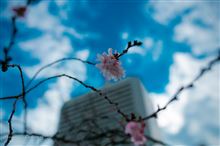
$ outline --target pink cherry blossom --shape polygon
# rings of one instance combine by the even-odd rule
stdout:
[[[99,62],[100,60],[100,63],[95,66],[100,69],[103,75],[107,80],[111,80],[111,79],[115,80],[115,81],[120,79],[120,78],[124,76],[124,71],[119,60],[115,57],[119,54],[115,51],[114,55],[113,53],[112,55],[112,48],[109,48],[108,53],[109,54],[103,53],[102,55],[98,54],[97,57]]]
[[[141,122],[129,121],[131,122],[128,122],[125,128],[125,132],[126,134],[130,134],[131,138],[131,140],[135,145],[136,146],[143,145],[146,141],[146,137],[145,139],[144,133],[145,123],[143,122],[139,123]]]

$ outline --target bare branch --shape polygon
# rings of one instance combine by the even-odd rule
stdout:
[[[133,40],[133,44],[130,40],[130,42],[128,42],[126,49],[124,49],[121,53],[116,56],[117,60],[118,59],[122,56],[126,54],[131,47],[138,46],[142,45],[142,42],[135,40],[134,42]]]
[[[12,121],[12,119],[16,110],[16,106],[18,99],[14,99],[16,100],[13,102],[13,107],[12,111],[8,120],[9,127],[9,131],[6,142],[5,142],[4,146],[7,146],[10,142],[12,138],[13,134]]]
[[[21,67],[18,65],[8,65],[8,67],[14,67],[18,68],[20,75],[22,87],[22,100],[24,104],[24,131],[26,134],[27,124],[26,126],[27,116],[27,102],[25,98],[25,91],[24,82],[23,73]],[[18,98],[16,99],[15,100],[13,104],[13,108],[10,116],[8,121],[9,125],[9,132],[8,137],[5,144],[3,145],[7,146],[10,142],[12,138],[13,134],[12,123],[11,124],[13,116],[16,110],[16,104],[18,100]]]
[[[95,135],[89,136],[85,138],[77,140],[75,140],[68,138],[67,139],[65,135],[59,135],[57,132],[55,135],[51,136],[44,135],[39,133],[31,133],[25,132],[27,133],[21,132],[15,132],[14,131],[13,136],[25,136],[41,138],[44,140],[49,139],[60,142],[65,143],[80,145],[82,143],[86,141],[91,141],[104,138],[109,138],[114,135],[115,136],[119,135],[120,137],[121,135],[122,140],[115,141],[111,141],[111,142],[105,144],[106,146],[109,145],[125,144],[129,144],[131,143],[129,140],[129,136],[125,134],[122,130],[116,129],[112,129],[101,133],[96,133]],[[167,146],[170,145],[162,141],[156,139],[150,136],[146,135],[145,135],[148,139],[150,141],[156,144],[159,144],[163,146]],[[2,137],[8,134],[6,133],[4,133],[0,135]],[[88,132],[90,131],[85,131]]]
[[[12,33],[8,46],[4,47],[3,52],[4,50],[3,54],[4,52],[4,59],[2,60],[0,60],[1,68],[2,71],[5,72],[8,70],[8,65],[7,67],[8,63],[13,59],[8,55],[9,53],[9,52],[12,48],[14,44],[17,32],[16,21],[17,17],[15,16],[14,16],[10,19],[12,19]]]
[[[202,68],[200,72],[195,78],[195,79],[191,81],[188,85],[184,86],[181,87],[173,96],[166,104],[166,105],[161,108],[158,105],[158,109],[153,113],[148,116],[143,118],[143,120],[148,120],[152,118],[157,118],[157,114],[162,111],[166,109],[171,103],[178,100],[178,96],[184,91],[188,89],[193,87],[195,82],[201,78],[207,71],[212,70],[210,69],[214,66],[213,65],[220,61],[220,53],[217,57],[208,63],[207,67]]]
[[[14,65],[7,65],[10,67],[14,67],[18,68],[20,75],[22,86],[22,99],[24,106],[24,132],[28,131],[27,130],[27,123],[26,125],[27,117],[27,106],[28,106],[25,96],[26,93],[25,92],[24,80],[22,68],[21,69],[20,65],[12,64]]]
[[[157,144],[159,144],[163,146],[168,146],[170,145],[162,141],[156,139],[147,135],[145,135],[146,138],[151,141]]]
[[[79,61],[83,63],[86,63],[90,65],[95,65],[95,63],[88,61],[77,58],[61,58],[63,59],[59,59],[46,65],[42,67],[36,72],[28,83],[27,82],[26,88],[27,88],[31,85],[32,81],[36,78],[39,73],[45,69],[53,65],[64,61],[75,60]]]
[[[50,80],[53,79],[62,77],[66,77],[68,78],[76,81],[85,87],[91,89],[93,91],[97,92],[100,96],[104,96],[104,100],[105,98],[107,102],[108,101],[109,104],[113,105],[116,109],[116,111],[128,121],[128,119],[126,115],[127,114],[125,114],[119,109],[118,104],[118,103],[111,101],[111,99],[107,96],[102,93],[101,90],[99,90],[92,86],[88,85],[82,81],[76,78],[69,75],[64,74],[60,74],[60,75],[53,76],[45,79],[41,81],[36,84],[31,88],[26,91],[25,94],[27,94],[31,91],[39,86],[45,82]],[[19,98],[23,95],[22,94],[18,94],[20,95],[7,97],[0,98],[0,100],[4,100],[13,99]]]

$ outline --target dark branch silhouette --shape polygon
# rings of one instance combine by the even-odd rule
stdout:
[[[200,70],[199,74],[195,77],[195,79],[191,81],[188,85],[184,86],[183,86],[178,90],[176,92],[173,96],[165,105],[166,106],[160,107],[158,105],[158,109],[153,113],[148,116],[143,118],[143,120],[147,120],[153,118],[157,118],[157,114],[162,111],[166,109],[171,103],[178,100],[178,96],[184,91],[193,87],[195,82],[198,80],[207,72],[213,67],[213,65],[220,61],[220,52],[217,57],[208,63],[208,65]]]
[[[12,138],[13,134],[12,121],[12,119],[16,110],[16,106],[18,99],[14,99],[16,100],[13,102],[13,107],[12,111],[8,120],[9,127],[9,131],[6,142],[5,142],[4,146],[7,146],[10,142]]]
[[[24,80],[22,68],[21,69],[20,65],[16,65],[12,64],[14,65],[7,65],[10,67],[14,67],[18,68],[20,75],[22,86],[22,99],[24,106],[24,130],[26,133],[27,129],[27,123],[26,125],[27,117],[27,110],[28,106],[25,95],[25,91]]]
[[[27,130],[27,123],[26,125],[27,117],[27,102],[25,98],[25,91],[24,82],[23,73],[21,67],[18,65],[8,65],[8,67],[14,67],[18,68],[20,75],[22,87],[22,100],[24,104],[24,130],[25,134]],[[7,146],[11,140],[13,135],[12,123],[12,119],[16,110],[16,106],[18,99],[17,97],[13,103],[13,108],[10,116],[8,120],[9,126],[9,132],[8,137],[4,145]]]
[[[90,65],[95,65],[95,63],[88,61],[77,58],[61,58],[63,59],[59,59],[46,65],[42,67],[36,72],[28,83],[27,82],[26,88],[27,88],[31,85],[32,81],[36,78],[39,73],[45,69],[48,68],[53,65],[61,62],[66,61],[75,60],[83,62],[81,63],[86,63]]]
[[[90,141],[99,139],[100,138],[106,137],[108,133],[116,135],[121,133],[124,138],[124,140],[114,141],[110,142],[106,144],[105,145],[105,146],[109,145],[126,144],[130,144],[129,137],[128,135],[124,135],[123,136],[124,132],[117,129],[112,129],[114,130],[109,130],[109,131],[98,134],[97,135],[88,137],[87,139],[75,140],[67,138],[64,136],[60,136],[56,134],[52,136],[49,136],[38,133],[33,133],[25,132],[27,133],[21,132],[15,132],[14,131],[13,136],[23,136],[36,137],[44,139],[42,140],[50,139],[54,141],[56,141],[69,144],[75,144],[80,146],[80,143],[84,142],[86,140]],[[148,139],[150,141],[156,144],[159,144],[163,146],[169,146],[169,144],[167,144],[161,141],[151,137],[147,135],[145,135]],[[4,134],[0,134],[1,138],[2,137],[8,134],[6,133],[2,133]]]
[[[17,32],[18,31],[16,25],[16,21],[17,17],[15,16],[13,16],[12,19],[12,33],[9,43],[9,45],[5,47],[4,48],[3,50],[4,56],[3,60],[0,60],[1,68],[2,71],[5,72],[8,70],[8,66],[9,62],[13,59],[9,56],[9,53],[13,46],[14,45]]]
[[[132,42],[130,42],[132,41],[128,42],[126,49],[123,50],[120,54],[116,55],[117,60],[118,59],[122,56],[126,54],[131,47],[137,46],[141,46],[142,44],[142,42],[136,40]]]

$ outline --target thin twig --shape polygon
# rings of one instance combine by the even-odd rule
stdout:
[[[12,121],[12,119],[16,110],[16,106],[18,99],[14,99],[16,100],[13,102],[13,107],[12,111],[8,120],[9,127],[9,131],[6,142],[5,142],[4,146],[7,146],[10,142],[12,138],[13,134]]]
[[[4,52],[4,59],[2,60],[0,60],[1,68],[2,71],[5,72],[7,71],[8,67],[9,66],[7,66],[12,59],[9,55],[9,52],[12,48],[15,42],[16,35],[18,30],[17,31],[16,22],[17,17],[15,16],[14,16],[10,19],[12,19],[12,33],[9,43],[7,47],[4,47],[3,52],[4,50],[3,54]]]
[[[60,135],[56,134],[52,136],[49,136],[38,133],[31,133],[25,132],[27,133],[21,132],[14,132],[13,135],[16,136],[22,136],[37,137],[41,138],[45,140],[46,139],[50,139],[54,141],[62,142],[63,143],[76,144],[80,145],[80,143],[87,141],[91,141],[103,138],[110,137],[113,135],[116,136],[120,136],[124,137],[124,140],[122,141],[115,141],[112,143],[108,143],[105,145],[118,144],[129,144],[132,142],[128,141],[129,137],[130,136],[126,135],[125,134],[122,130],[114,129],[110,129],[110,130],[103,132],[99,133],[95,133],[95,135],[92,135],[82,139],[76,140],[75,140],[68,138],[68,139],[64,136],[66,135]],[[164,142],[147,135],[145,135],[148,140],[156,144],[159,144],[164,146],[168,146],[168,144]],[[7,135],[6,133],[4,134],[4,133],[0,135],[2,138],[5,135]],[[90,130],[88,130],[84,132],[90,132]]]
[[[122,56],[126,54],[131,47],[138,46],[142,45],[142,42],[136,40],[132,42],[130,40],[128,43],[126,49],[124,49],[121,53],[116,56],[117,60],[118,59]]]
[[[213,67],[213,65],[220,61],[220,55],[219,53],[218,57],[217,57],[211,61],[210,61],[206,67],[202,68],[198,75],[196,76],[194,80],[191,81],[188,85],[184,86],[183,86],[177,90],[177,91],[173,96],[165,105],[166,106],[160,107],[158,105],[158,109],[153,113],[148,116],[143,118],[143,120],[148,120],[152,118],[157,118],[157,114],[162,111],[166,109],[171,103],[178,100],[178,96],[184,91],[188,89],[193,87],[195,82],[198,80],[207,72]]]
[[[45,79],[41,81],[36,84],[31,88],[26,91],[25,94],[29,94],[28,93],[36,88],[45,82],[46,82],[53,79],[62,77],[66,77],[68,78],[76,81],[85,87],[91,89],[91,90],[96,92],[101,96],[105,95],[104,96],[104,99],[107,99],[105,100],[109,102],[108,103],[112,105],[116,108],[117,112],[127,120],[128,120],[127,116],[119,109],[118,104],[118,103],[111,101],[111,99],[107,96],[102,93],[101,90],[99,90],[92,86],[88,85],[82,81],[76,78],[69,75],[63,74],[59,74],[61,75],[56,75]],[[15,96],[0,98],[0,100],[14,99],[22,97],[21,96],[21,94],[17,96]]]
[[[95,65],[95,63],[88,61],[77,58],[61,58],[63,59],[59,59],[46,65],[42,67],[36,72],[28,83],[27,82],[26,88],[27,88],[31,85],[32,81],[36,78],[39,73],[45,69],[55,64],[59,63],[63,61],[75,60],[80,61],[83,63],[86,63],[91,65]]]
[[[12,64],[14,65],[8,65],[8,67],[14,67],[18,68],[20,75],[22,86],[22,99],[24,106],[24,132],[28,131],[27,130],[27,122],[26,124],[27,118],[27,109],[28,105],[25,97],[25,91],[24,80],[22,68],[21,69],[20,65]]]
[[[26,133],[27,129],[27,123],[26,125],[27,117],[27,102],[25,98],[25,94],[24,79],[22,70],[20,66],[21,65],[17,65],[13,64],[14,65],[8,65],[8,67],[14,67],[18,68],[20,75],[22,87],[22,100],[24,104],[24,133]],[[8,137],[4,145],[7,146],[10,142],[12,138],[13,134],[12,123],[11,124],[13,116],[16,110],[16,104],[18,100],[18,98],[16,99],[15,100],[13,104],[13,109],[8,121],[9,125],[9,132]]]
[[[168,146],[170,145],[160,140],[154,138],[148,135],[146,135],[144,136],[148,139],[147,140],[154,142],[153,143],[159,144],[163,146]]]

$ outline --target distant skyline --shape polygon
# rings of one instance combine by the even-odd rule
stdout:
[[[125,48],[128,41],[137,40],[144,42],[142,46],[130,49],[128,53],[121,58],[122,65],[125,69],[126,73],[126,77],[137,77],[142,81],[152,100],[155,106],[160,105],[164,105],[182,84],[186,84],[194,78],[201,68],[205,66],[209,61],[217,55],[220,44],[220,16],[219,12],[220,6],[220,1],[166,1],[162,0],[157,2],[151,1],[134,0],[124,1],[109,0],[105,1],[95,0],[96,1],[88,0],[79,1],[73,0],[36,1],[32,6],[30,6],[25,17],[18,20],[17,26],[19,30],[15,47],[12,48],[10,54],[13,58],[13,63],[20,64],[24,69],[25,82],[27,82],[40,67],[57,59],[65,57],[75,57],[96,62],[96,56],[98,53],[107,52],[108,48],[113,48],[120,52]],[[196,145],[202,143],[209,145],[220,145],[220,119],[219,78],[220,72],[218,64],[196,84],[194,88],[182,94],[179,101],[175,103],[159,115],[158,122],[165,140],[169,143],[174,144]],[[60,109],[65,101],[90,91],[77,83],[67,79],[60,78],[42,85],[31,93],[27,95],[29,109],[28,124],[35,132],[42,132],[46,134],[53,134],[56,130],[59,117]],[[96,87],[101,87],[105,84],[105,80],[97,68],[74,61],[67,61],[52,67],[42,72],[39,77],[33,84],[47,77],[64,73],[77,77],[83,81]],[[23,5],[26,1],[10,0],[0,0],[0,42],[0,58],[3,57],[2,51],[4,46],[7,45],[10,38],[12,9],[14,6]],[[0,72],[0,97],[18,94],[21,90],[20,82],[18,79],[19,75],[16,70],[10,70],[5,73]],[[1,108],[0,113],[1,119],[8,119],[12,106],[12,102],[5,102],[0,102]],[[15,118],[22,120],[23,111],[21,102],[19,103]],[[23,140],[18,138],[11,142],[11,145]],[[22,127],[18,126],[16,128],[20,129]],[[3,130],[8,127],[2,127]]]

